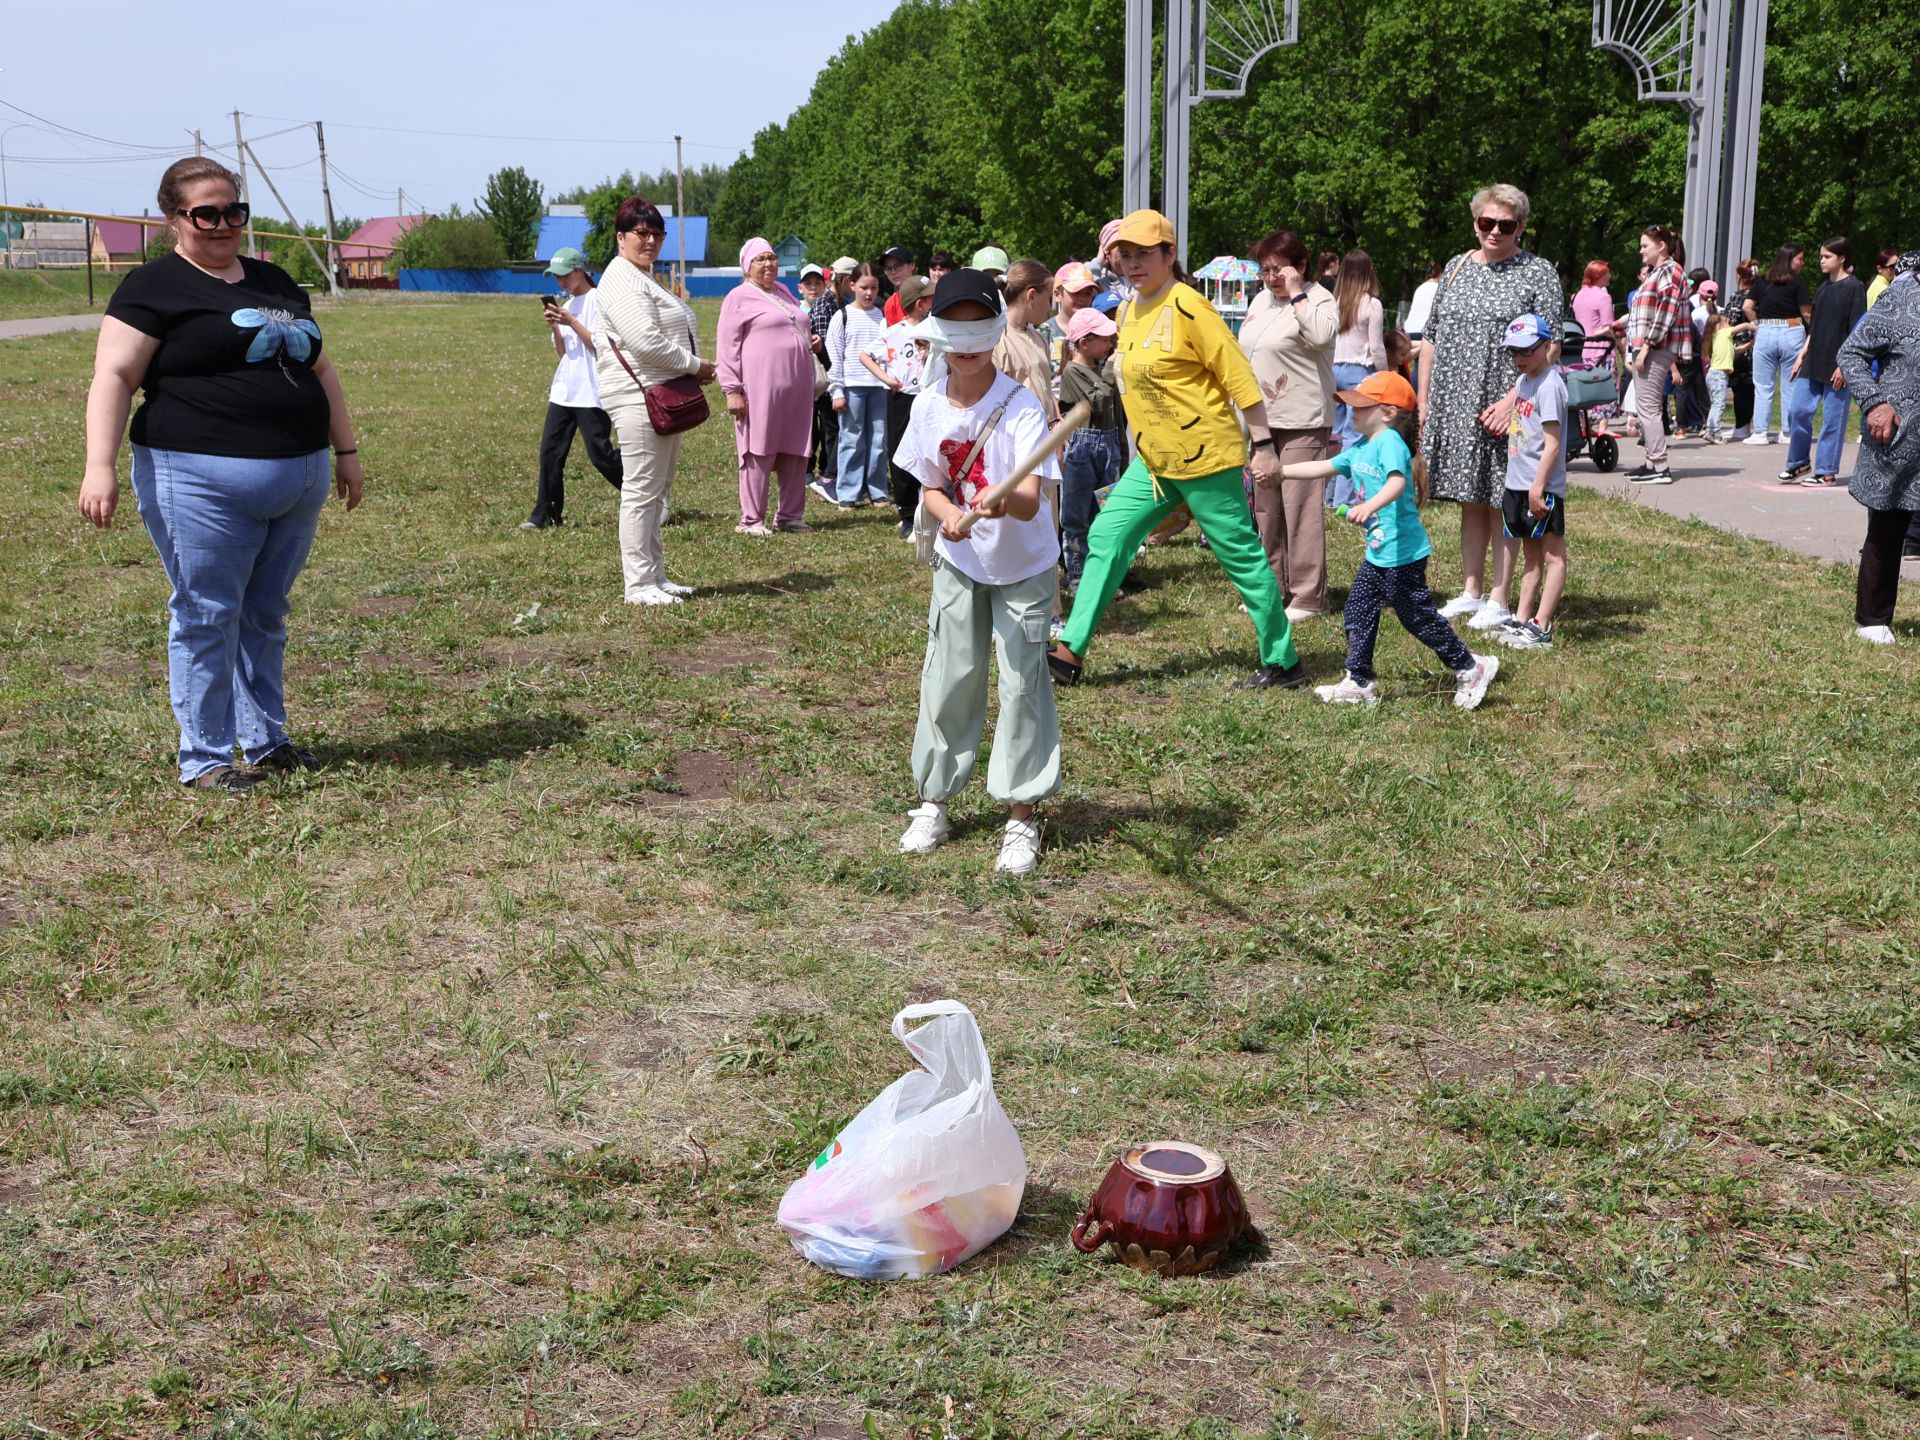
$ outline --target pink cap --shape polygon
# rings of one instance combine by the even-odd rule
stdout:
[[[1720,292],[1717,282],[1709,280],[1701,283],[1698,289],[1700,295],[1711,298],[1717,298]]]
[[[1067,324],[1067,338],[1070,344],[1077,344],[1087,336],[1115,336],[1118,328],[1110,317],[1096,309],[1089,307],[1075,312]]]
[[[1099,257],[1104,260],[1122,223],[1122,219],[1116,218],[1106,223],[1101,230],[1099,240]]]
[[[1080,262],[1070,262],[1062,267],[1054,276],[1054,285],[1057,290],[1072,294],[1097,286],[1097,281],[1089,267]]]

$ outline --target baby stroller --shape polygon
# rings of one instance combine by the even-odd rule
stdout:
[[[1599,335],[1589,337],[1577,320],[1567,319],[1562,326],[1562,363],[1558,368],[1568,392],[1569,406],[1575,421],[1567,438],[1567,456],[1570,460],[1586,453],[1601,473],[1612,472],[1618,464],[1619,446],[1614,435],[1597,433],[1589,412],[1595,406],[1613,406],[1619,402],[1617,379],[1612,363],[1611,336]],[[1608,341],[1607,357],[1590,363],[1586,358],[1588,339]]]

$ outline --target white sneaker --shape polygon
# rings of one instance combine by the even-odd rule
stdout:
[[[1315,695],[1323,702],[1333,704],[1362,704],[1371,706],[1379,704],[1380,694],[1375,682],[1358,683],[1347,673],[1338,684],[1315,687]]]
[[[1462,592],[1444,605],[1440,607],[1438,613],[1442,618],[1450,620],[1466,615],[1472,615],[1479,611],[1486,603],[1485,599]]]
[[[639,605],[656,606],[677,605],[683,603],[681,597],[671,593],[659,585],[650,585],[641,588],[625,597],[626,603]]]
[[[1473,657],[1476,663],[1473,668],[1456,672],[1456,689],[1454,699],[1455,707],[1470,710],[1478,707],[1484,698],[1489,686],[1501,667],[1498,657],[1477,655]]]
[[[1000,872],[1015,875],[1028,875],[1037,868],[1040,840],[1040,827],[1035,821],[1010,818],[1005,827],[1001,849],[995,868]]]
[[[1755,430],[1744,438],[1743,443],[1749,445],[1764,445],[1775,443],[1772,435],[1763,431]]]
[[[1467,623],[1467,629],[1479,631],[1492,630],[1512,619],[1512,613],[1510,609],[1492,602],[1488,602],[1483,604]]]
[[[675,597],[687,597],[696,593],[693,587],[663,579],[659,584],[658,588]]]
[[[1728,433],[1727,439],[1731,442],[1744,442],[1752,432],[1750,427],[1737,427]]]
[[[1896,638],[1890,627],[1883,625],[1857,627],[1856,632],[1857,637],[1867,642],[1879,645],[1892,645],[1896,643]]]
[[[761,538],[771,537],[773,531],[763,523],[750,525],[744,523],[736,524],[736,533]]]
[[[899,840],[899,851],[904,854],[926,854],[947,841],[950,832],[945,802],[928,801],[909,812],[910,825]]]
[[[1287,619],[1291,624],[1295,624],[1321,617],[1324,612],[1314,611],[1294,606],[1287,606],[1284,612]]]

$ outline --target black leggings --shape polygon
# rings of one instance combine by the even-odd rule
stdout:
[[[1390,604],[1403,626],[1436,654],[1449,669],[1456,672],[1473,668],[1474,656],[1438,612],[1426,581],[1426,559],[1397,567],[1385,568],[1362,561],[1346,601],[1344,613],[1349,649],[1345,668],[1356,682],[1364,684],[1374,680],[1373,653],[1383,604]]]
[[[1856,623],[1860,626],[1888,626],[1894,615],[1900,579],[1901,556],[1910,525],[1916,518],[1916,512],[1869,509],[1866,536],[1861,550],[1857,584]]]

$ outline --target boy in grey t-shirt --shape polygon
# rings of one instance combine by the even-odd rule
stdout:
[[[1565,537],[1566,451],[1564,434],[1568,408],[1567,389],[1553,362],[1552,329],[1541,315],[1518,316],[1508,327],[1503,342],[1519,374],[1508,440],[1508,461],[1503,502],[1504,534],[1523,541],[1525,567],[1514,615],[1495,630],[1498,639],[1513,648],[1541,650],[1553,648],[1553,616],[1565,587],[1567,568]]]

